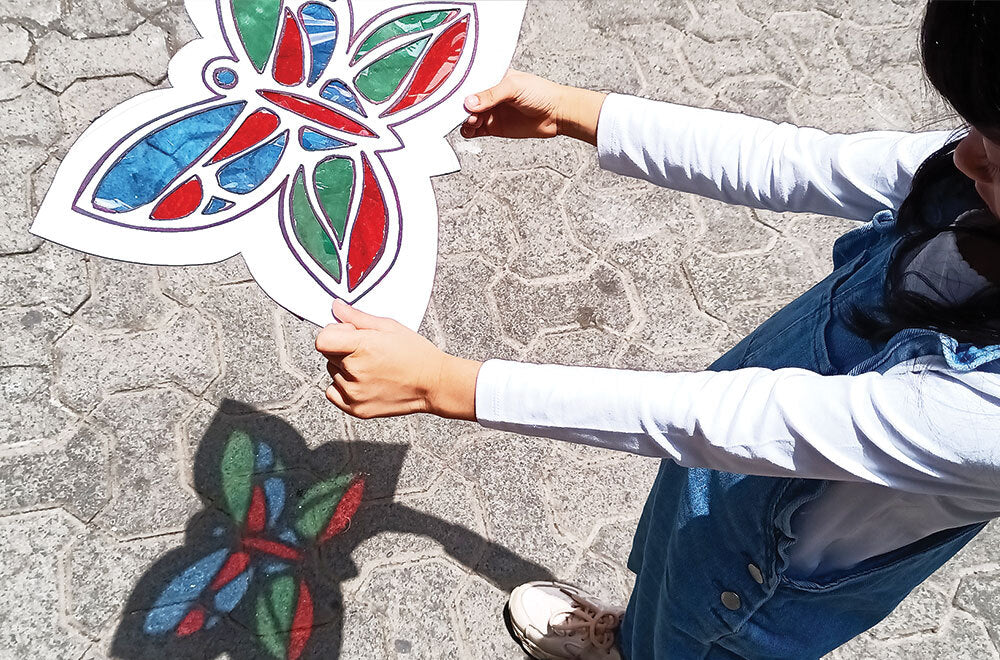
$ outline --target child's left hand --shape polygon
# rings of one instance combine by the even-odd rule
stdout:
[[[453,357],[436,348],[431,342],[393,320],[369,315],[337,300],[334,305],[334,314],[342,323],[329,325],[320,332],[315,347],[328,359],[328,370],[334,382],[326,389],[326,397],[344,412],[360,418],[386,417],[422,412],[463,419],[475,420],[475,385],[480,363]]]

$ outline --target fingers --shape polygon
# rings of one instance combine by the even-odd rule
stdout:
[[[466,98],[465,104],[466,110],[472,113],[482,112],[490,109],[499,104],[512,99],[516,96],[517,88],[509,71],[500,82],[495,86]]]
[[[395,328],[395,322],[387,318],[371,315],[356,309],[339,299],[333,303],[333,312],[335,317],[344,324],[348,324],[357,329],[389,330]]]
[[[357,350],[362,340],[362,334],[353,324],[342,323],[340,324],[332,324],[324,328],[317,336],[315,346],[318,351],[326,355],[339,356],[349,355]]]

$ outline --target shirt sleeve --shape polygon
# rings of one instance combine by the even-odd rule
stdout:
[[[477,418],[486,427],[670,459],[685,467],[703,467],[735,473],[873,483],[908,492],[1000,500],[1000,426],[996,401],[1000,399],[1000,376],[975,372],[958,375],[923,360],[902,364],[884,375],[822,376],[806,370],[749,368],[726,372],[665,373],[529,364],[490,360],[481,369],[476,392]]]
[[[919,165],[953,136],[947,131],[912,133],[883,131],[854,134],[829,134],[816,129],[776,123],[739,114],[653,101],[612,93],[603,104],[598,126],[598,153],[601,168],[649,181],[655,184],[735,204],[776,211],[809,212],[867,221],[879,210],[897,208],[908,193],[912,177]]]

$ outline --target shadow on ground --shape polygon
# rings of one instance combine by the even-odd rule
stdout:
[[[384,531],[421,535],[435,539],[450,556],[506,591],[530,579],[551,579],[549,572],[470,530],[387,499],[369,502],[364,492],[393,493],[409,446],[404,444],[330,442],[310,451],[302,437],[285,421],[237,402],[227,401],[220,407],[197,449],[194,470],[195,487],[205,506],[187,525],[184,545],[165,554],[143,575],[130,596],[112,646],[112,655],[123,658],[205,659],[227,654],[235,660],[339,657],[344,613],[340,583],[359,574],[350,556],[359,543]]]

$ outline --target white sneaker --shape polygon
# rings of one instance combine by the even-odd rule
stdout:
[[[621,660],[621,654],[614,642],[625,608],[610,606],[570,585],[546,581],[537,581],[521,585],[512,592],[505,611],[509,631],[529,656],[538,660]]]

